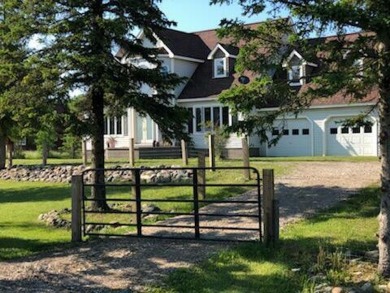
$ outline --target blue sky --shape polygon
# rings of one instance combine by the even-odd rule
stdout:
[[[209,0],[163,0],[159,7],[169,19],[177,22],[177,26],[173,29],[182,30],[180,31],[190,32],[217,28],[221,19],[226,18],[238,18],[245,21],[246,23],[262,21],[270,17],[266,14],[258,15],[252,18],[244,17],[241,14],[241,8],[238,4],[226,5],[217,5],[209,6]]]

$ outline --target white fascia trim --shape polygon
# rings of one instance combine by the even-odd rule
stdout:
[[[163,48],[168,52],[168,56],[171,58],[175,57],[174,56],[173,52],[167,47],[169,46],[166,46],[164,42],[156,35],[158,34],[153,33],[153,35],[157,41],[161,42]]]
[[[214,48],[209,54],[207,57],[208,60],[212,60],[214,55],[218,49],[222,51],[225,55],[225,57],[233,58],[237,58],[237,56],[236,55],[232,55],[223,48],[223,46],[220,46],[222,45],[218,43]]]
[[[172,59],[175,59],[189,61],[199,63],[204,63],[205,61],[205,60],[188,57],[175,55],[170,56],[172,55],[168,54],[160,54],[157,56],[162,57],[168,57]]]
[[[376,105],[376,103],[371,102],[369,103],[362,103],[346,104],[328,105],[322,105],[310,106],[310,107],[305,109],[305,110],[316,109],[323,109],[338,108],[353,107],[372,106]],[[261,112],[275,111],[279,109],[280,108],[274,107],[272,108],[263,109],[257,110]]]
[[[203,98],[196,98],[182,99],[178,99],[177,101],[179,104],[182,103],[200,102],[209,101],[216,101],[217,99],[217,97],[207,97]]]
[[[175,55],[174,54],[173,58],[181,60],[190,61],[200,63],[204,63],[205,61],[205,60],[188,57]]]
[[[295,56],[297,56],[300,60],[304,61],[302,63],[302,65],[308,65],[314,67],[318,67],[318,65],[314,63],[310,62],[308,62],[303,58],[301,54],[294,49],[283,63],[282,66],[283,67],[288,67],[289,65],[290,60]]]

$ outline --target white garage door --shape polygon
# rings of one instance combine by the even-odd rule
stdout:
[[[277,135],[281,130],[283,124],[284,122],[284,131],[283,135],[280,139],[276,146],[269,147],[267,151],[267,156],[312,156],[312,128],[310,122],[306,119],[292,119],[279,123],[281,124],[276,123],[273,133],[269,135]]]
[[[372,126],[352,127],[343,127],[340,123],[340,118],[334,118],[329,120],[326,126],[326,155],[345,156],[377,156],[377,137],[376,130],[377,128],[375,122]]]

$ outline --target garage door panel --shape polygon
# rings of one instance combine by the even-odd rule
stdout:
[[[308,156],[312,155],[311,151],[312,131],[309,122],[305,119],[295,119],[293,120],[289,120],[285,122],[284,127],[288,134],[282,136],[278,142],[276,146],[269,147],[266,154],[269,156]],[[281,125],[276,124],[275,127],[280,129]]]
[[[369,131],[363,127],[357,129],[350,127],[348,129],[348,133],[345,132],[345,128],[340,125],[340,123],[336,123],[341,120],[338,118],[329,120],[326,125],[326,155],[346,156],[350,155],[357,156],[369,156],[376,155],[376,149],[377,139],[374,130],[375,123]],[[337,133],[335,133],[335,128],[337,128]],[[344,132],[340,130],[344,128]]]

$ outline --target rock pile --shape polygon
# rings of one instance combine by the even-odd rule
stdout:
[[[43,222],[47,224],[45,225],[52,226],[58,228],[65,228],[70,229],[71,227],[71,222],[62,218],[61,215],[68,214],[70,214],[71,211],[69,209],[65,208],[65,209],[59,211],[55,210],[52,210],[46,213],[38,215],[38,220]]]
[[[16,166],[10,169],[0,170],[0,179],[3,180],[28,181],[36,181],[56,183],[71,183],[71,175],[77,175],[89,169],[81,165],[77,166],[66,165],[68,166]],[[192,170],[175,169],[181,167],[175,166],[159,166],[155,167],[141,167],[141,181],[145,183],[161,183],[184,182],[191,180],[192,176]],[[125,182],[131,181],[132,175],[131,170],[126,170],[127,166],[117,166],[105,171],[106,182]],[[84,177],[87,182],[91,182],[92,176],[92,172],[86,172]]]

